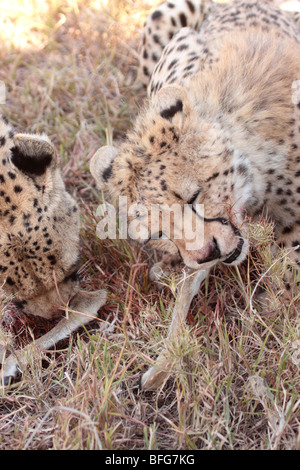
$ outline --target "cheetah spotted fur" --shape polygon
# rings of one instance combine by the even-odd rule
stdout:
[[[142,205],[149,213],[151,205],[168,204],[189,205],[192,223],[200,218],[204,225],[204,242],[193,250],[188,250],[186,238],[152,241],[165,255],[159,268],[181,261],[200,281],[185,284],[189,295],[175,309],[170,334],[177,335],[180,330],[176,315],[183,319],[200,283],[216,263],[237,264],[247,258],[248,244],[244,231],[245,213],[254,220],[262,214],[274,220],[276,244],[289,250],[291,273],[287,273],[286,286],[294,292],[299,287],[294,277],[300,262],[300,138],[299,134],[300,112],[297,101],[293,100],[293,85],[300,77],[300,40],[298,24],[290,13],[283,12],[266,1],[234,1],[224,4],[187,0],[165,2],[150,15],[146,22],[142,47],[141,72],[144,83],[148,85],[148,97],[124,143],[117,149],[107,146],[98,150],[91,162],[91,170],[100,187],[109,189],[114,196],[127,196],[128,206],[136,205],[136,213],[127,214],[130,220],[140,218]],[[166,376],[153,367],[141,381],[147,387],[156,387]],[[195,203],[204,204],[204,215],[198,213]],[[151,216],[148,227],[151,233]]]
[[[77,204],[66,190],[62,179],[58,156],[54,147],[46,135],[16,134],[5,117],[1,116],[0,121],[0,282],[5,298],[11,299],[22,312],[51,319],[61,316],[70,300],[70,307],[78,312],[95,314],[105,300],[105,292],[85,292],[80,290],[77,272],[80,260],[79,241],[80,218]],[[0,373],[0,382],[6,386],[26,365],[26,357],[31,344],[26,349],[14,352],[7,344],[4,332],[0,332],[0,362],[2,366]],[[43,348],[51,347],[81,325],[90,321],[91,317],[86,317],[70,312],[68,318],[64,318],[48,333],[36,341],[36,346]]]

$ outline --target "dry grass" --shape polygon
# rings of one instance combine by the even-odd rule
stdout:
[[[154,2],[126,0],[78,0],[20,1],[1,2],[0,16],[5,26],[1,28],[2,47],[0,53],[2,65],[0,75],[8,90],[5,112],[18,129],[33,132],[46,131],[61,151],[65,182],[82,207],[82,283],[92,288],[107,288],[110,299],[101,314],[101,321],[110,325],[101,333],[97,321],[94,328],[74,337],[58,351],[34,355],[22,382],[8,391],[0,391],[0,449],[293,449],[300,448],[300,389],[299,366],[300,322],[293,310],[293,298],[288,307],[279,302],[283,293],[282,272],[285,267],[285,255],[275,261],[270,252],[271,228],[266,222],[250,227],[253,249],[248,261],[238,268],[220,268],[213,273],[192,305],[181,344],[173,344],[168,353],[173,360],[173,372],[166,386],[157,393],[138,393],[138,378],[163,346],[174,300],[168,288],[161,293],[148,280],[148,270],[152,260],[150,253],[132,247],[125,241],[99,241],[96,236],[96,208],[101,201],[88,170],[88,162],[94,151],[113,136],[115,141],[123,138],[144,96],[144,90],[135,83],[139,34],[145,15]],[[18,346],[43,332],[51,325],[12,313],[6,320],[6,329],[18,335]],[[275,308],[256,311],[253,298],[259,287],[268,290]]]

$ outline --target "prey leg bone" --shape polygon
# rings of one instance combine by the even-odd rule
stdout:
[[[177,296],[167,337],[167,341],[172,341],[175,339],[180,338],[181,327],[185,320],[192,301],[199,289],[201,282],[209,275],[209,269],[206,270],[194,271],[186,277],[179,283]],[[171,360],[167,358],[163,351],[158,357],[154,365],[147,372],[142,375],[141,382],[141,386],[142,390],[154,390],[161,386],[168,377],[170,372]]]
[[[105,304],[107,296],[106,291],[102,290],[91,292],[80,290],[73,298],[70,303],[70,311],[67,316],[61,319],[58,324],[47,333],[21,350],[12,352],[6,359],[3,349],[1,355],[2,368],[0,371],[0,384],[6,386],[17,377],[18,373],[23,371],[28,361],[28,357],[33,349],[47,350],[54,347],[60,341],[68,337],[75,331],[95,319],[98,310]]]

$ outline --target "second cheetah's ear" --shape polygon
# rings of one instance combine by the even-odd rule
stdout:
[[[159,113],[161,117],[179,126],[182,124],[183,120],[190,112],[191,108],[190,104],[190,100],[186,92],[182,87],[178,86],[166,86],[161,89],[153,98],[153,104],[155,111]]]
[[[34,177],[42,176],[50,166],[56,166],[57,160],[56,150],[46,135],[15,134],[13,138],[14,145],[11,149],[11,161],[18,169],[29,176]]]
[[[112,163],[118,152],[116,148],[112,146],[103,146],[95,153],[90,162],[90,170],[92,175],[95,179],[100,189],[104,189],[110,178],[112,174]]]

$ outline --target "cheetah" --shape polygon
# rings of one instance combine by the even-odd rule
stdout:
[[[293,98],[293,88],[300,76],[300,41],[298,27],[290,14],[279,10],[267,1],[235,1],[224,4],[189,0],[164,3],[153,12],[146,22],[141,64],[144,78],[148,78],[147,97],[125,142],[117,149],[111,146],[101,147],[91,159],[90,170],[99,186],[108,189],[114,197],[126,196],[128,203],[128,221],[139,220],[148,225],[149,239],[136,239],[142,244],[149,243],[163,253],[162,261],[152,268],[149,276],[158,281],[162,272],[179,263],[183,264],[185,274],[179,288],[168,336],[169,340],[178,337],[191,302],[202,282],[217,263],[232,265],[241,263],[247,257],[249,246],[244,222],[248,216],[254,220],[262,215],[272,219],[275,226],[276,244],[289,249],[291,267],[296,273],[300,262],[300,140],[299,132],[300,112],[298,101]],[[161,206],[171,208],[175,203],[185,209],[193,229],[197,225],[204,230],[203,238],[194,236],[196,244],[189,250],[190,233],[182,231],[182,237],[175,237],[179,218],[171,217],[171,229],[167,237],[160,225],[155,235],[152,231],[152,206]],[[143,389],[155,389],[165,381],[170,365],[162,353],[154,365],[142,376],[141,383]],[[287,286],[296,291],[298,284],[288,277]]]
[[[54,328],[34,342],[36,347],[49,349],[62,339],[66,338],[71,332],[90,321],[105,302],[105,291],[87,292],[80,289],[77,272],[80,260],[79,234],[80,228],[80,217],[77,204],[65,188],[61,174],[59,157],[53,145],[47,136],[15,133],[5,116],[0,116],[0,123],[0,282],[5,298],[12,300],[16,307],[27,314],[37,315],[48,319],[61,317],[63,311],[69,308],[67,316],[61,319]],[[19,376],[24,369],[31,344],[20,350],[14,351],[7,343],[3,329],[0,333],[0,378],[2,386],[6,386]]]
[[[246,28],[250,26],[252,11],[248,13],[248,18],[244,19],[242,14],[238,11],[234,12],[228,5],[218,5],[212,0],[178,0],[163,3],[146,19],[140,53],[140,63],[138,77],[140,82],[147,87],[150,81],[153,72],[156,67],[156,80],[158,80],[158,68],[163,67],[161,56],[164,49],[169,43],[173,36],[185,27],[192,29],[196,32],[201,32],[202,24],[207,28],[209,23],[210,29],[205,32],[211,34],[215,32],[219,36],[219,32],[232,30],[232,22],[235,22],[236,26]],[[191,69],[183,70],[185,66],[189,67],[193,61],[199,59],[182,54],[180,58],[181,71],[177,66],[178,57],[172,57],[170,69],[164,68],[160,74],[164,84],[176,82],[174,65],[176,65],[176,74],[183,76]],[[277,10],[269,4],[271,0],[263,0],[257,7],[257,11],[261,16],[262,26],[277,22]],[[288,34],[295,35],[295,28],[300,29],[300,12],[284,11],[287,23],[283,23]],[[197,52],[196,56],[201,55],[202,59],[212,59],[207,55],[206,46],[200,50],[199,46],[194,48]],[[251,9],[250,2],[244,1],[242,9]],[[256,19],[252,15],[252,26],[255,26]],[[172,64],[173,60],[177,61]]]

